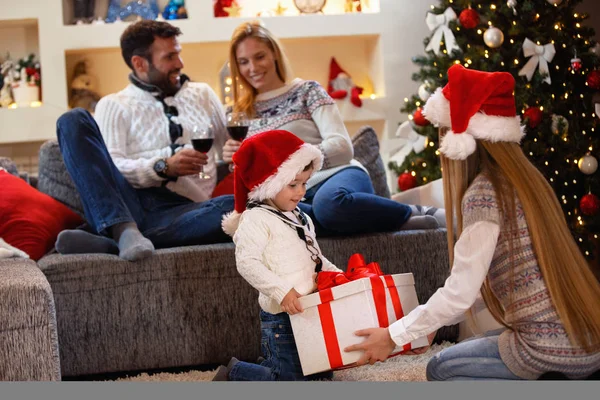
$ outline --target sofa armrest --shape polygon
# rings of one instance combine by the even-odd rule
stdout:
[[[44,381],[61,380],[55,307],[51,288],[46,278],[33,260],[12,258],[0,260],[0,381]]]

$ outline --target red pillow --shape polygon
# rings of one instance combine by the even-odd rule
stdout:
[[[4,239],[7,243],[25,252],[34,260],[38,260],[53,248],[58,234],[65,229],[72,229],[83,223],[82,218],[73,212],[60,202],[32,187],[23,180],[4,171],[0,171],[0,238]]]

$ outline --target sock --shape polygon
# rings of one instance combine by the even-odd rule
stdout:
[[[109,238],[84,231],[85,230],[64,230],[59,233],[55,246],[56,250],[61,254],[71,254],[94,253],[117,254],[119,253],[119,249],[117,243],[113,240]]]
[[[154,253],[154,247],[152,242],[143,236],[134,222],[128,222],[115,225],[111,227],[111,232],[114,239],[118,244],[120,258],[130,261],[134,261],[149,257]]]
[[[400,230],[409,230],[432,229],[436,229],[440,227],[439,223],[433,216],[429,215],[420,215],[414,216],[413,214],[400,228]]]
[[[438,223],[440,228],[446,228],[446,218],[445,209],[427,206],[415,205],[408,205],[412,210],[412,216],[418,216],[427,215],[432,216],[436,219]]]

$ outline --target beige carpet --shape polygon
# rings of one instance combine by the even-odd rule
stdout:
[[[425,354],[410,356],[397,356],[389,359],[382,363],[376,363],[374,366],[368,365],[334,372],[333,381],[426,381],[425,372],[427,363],[431,357],[440,351],[452,345],[452,343],[445,342],[440,345],[434,344]],[[150,375],[146,373],[130,377],[119,379],[119,381],[178,381],[182,382],[211,381],[216,371],[191,371],[180,373],[161,373]]]

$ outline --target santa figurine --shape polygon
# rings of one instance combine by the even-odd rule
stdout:
[[[333,57],[330,64],[330,70],[328,86],[328,94],[334,99],[344,99],[350,94],[350,102],[357,107],[362,107],[362,101],[359,96],[363,93],[363,88],[355,85],[349,75],[342,69]]]

